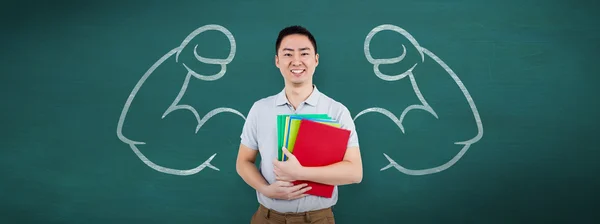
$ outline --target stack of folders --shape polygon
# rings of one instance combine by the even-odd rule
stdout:
[[[286,161],[288,158],[283,154],[282,150],[284,147],[296,157],[302,166],[309,167],[325,166],[342,161],[345,154],[350,135],[350,131],[342,128],[340,123],[330,117],[326,114],[300,114],[296,115],[278,115],[277,119],[278,141],[278,161]],[[309,181],[295,181],[294,185],[306,183],[313,188],[305,193],[323,197],[331,198],[335,186]]]

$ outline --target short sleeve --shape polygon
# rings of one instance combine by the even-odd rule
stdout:
[[[352,131],[351,132],[348,143],[348,147],[359,147],[359,143],[357,131],[356,130],[354,121],[348,109],[344,106],[342,106],[341,113],[339,117],[339,121],[341,125],[341,129],[342,128]]]
[[[254,103],[246,117],[242,130],[242,132],[240,136],[241,140],[241,144],[242,144],[249,148],[256,150],[258,149],[257,132],[257,121],[258,111],[257,103]]]

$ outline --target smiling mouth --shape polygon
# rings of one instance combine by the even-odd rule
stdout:
[[[297,75],[303,74],[305,71],[305,69],[293,69],[291,70],[292,74]]]

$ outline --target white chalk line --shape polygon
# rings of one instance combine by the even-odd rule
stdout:
[[[374,73],[381,79],[387,81],[394,81],[409,77],[414,91],[421,103],[420,105],[410,105],[404,110],[399,118],[384,108],[374,107],[363,110],[355,116],[354,120],[367,113],[374,112],[384,114],[389,118],[405,133],[402,123],[406,115],[409,111],[418,109],[426,111],[438,119],[438,116],[422,95],[412,73],[417,64],[413,65],[409,70],[398,75],[384,75],[379,69],[379,64],[392,64],[402,61],[406,55],[406,47],[402,45],[404,51],[401,56],[388,59],[375,59],[371,56],[369,47],[370,41],[375,34],[384,30],[392,30],[404,35],[418,49],[423,62],[425,53],[443,67],[454,80],[461,90],[469,103],[478,127],[478,134],[471,139],[454,144],[465,145],[454,158],[442,165],[427,169],[416,170],[404,168],[384,153],[384,157],[391,163],[380,170],[382,171],[393,167],[401,172],[411,175],[424,175],[442,171],[452,166],[464,155],[471,145],[480,140],[483,134],[483,126],[475,105],[469,93],[456,74],[440,59],[430,51],[420,46],[410,34],[397,26],[389,25],[381,25],[371,31],[365,41],[365,54],[368,61],[374,65]],[[235,109],[222,107],[214,109],[201,118],[195,109],[188,105],[179,105],[178,103],[184,95],[192,75],[202,81],[214,81],[219,79],[226,73],[226,65],[231,62],[235,54],[235,40],[229,31],[219,25],[206,25],[193,32],[184,40],[180,46],[168,52],[151,67],[137,83],[124,106],[118,125],[117,134],[120,140],[130,145],[135,154],[147,165],[160,172],[177,175],[191,175],[201,171],[206,167],[217,170],[218,168],[210,164],[216,153],[196,168],[185,170],[173,169],[160,166],[147,159],[139,150],[136,145],[145,144],[145,142],[134,141],[127,138],[122,134],[122,127],[128,110],[133,99],[145,81],[154,70],[167,59],[176,53],[176,62],[183,48],[197,35],[208,30],[218,30],[224,33],[229,39],[231,46],[230,55],[225,59],[214,59],[201,57],[197,52],[197,44],[194,48],[194,55],[196,59],[204,63],[221,65],[221,71],[214,75],[201,75],[189,68],[186,64],[182,63],[188,72],[178,95],[163,115],[161,119],[173,111],[180,109],[186,109],[193,113],[198,123],[195,133],[212,117],[220,113],[227,112],[236,114],[245,120],[245,116]]]
[[[478,132],[476,136],[468,140],[460,142],[455,142],[456,145],[463,145],[462,149],[450,160],[443,164],[432,168],[424,169],[409,169],[400,165],[383,152],[384,157],[389,161],[389,164],[382,168],[381,171],[394,167],[401,172],[410,175],[426,175],[440,172],[449,168],[455,164],[467,151],[471,145],[479,141],[483,135],[483,126],[477,109],[471,96],[462,82],[456,74],[438,57],[434,53],[419,45],[417,41],[407,32],[403,29],[394,25],[385,24],[376,27],[368,33],[364,43],[364,50],[367,60],[374,65],[374,72],[378,78],[387,81],[396,81],[408,77],[412,85],[413,90],[421,103],[420,105],[411,105],[404,109],[399,118],[387,109],[379,107],[368,108],[358,113],[354,118],[354,120],[363,115],[369,113],[379,113],[384,115],[391,119],[401,130],[403,134],[405,131],[403,121],[407,113],[412,110],[423,110],[428,112],[437,119],[439,119],[437,114],[427,102],[420,91],[413,74],[413,71],[417,64],[413,65],[409,70],[397,75],[385,75],[379,69],[379,64],[391,64],[399,62],[406,56],[406,47],[402,45],[404,51],[401,56],[393,58],[383,59],[374,59],[370,53],[370,42],[374,35],[383,30],[391,30],[399,33],[405,37],[413,44],[420,54],[423,63],[425,54],[439,64],[453,79],[462,92],[470,107],[477,125]]]
[[[211,118],[220,113],[229,112],[240,116],[245,120],[245,116],[237,110],[230,108],[222,107],[214,109],[201,118],[195,108],[189,105],[180,105],[179,102],[184,95],[188,86],[192,76],[203,81],[214,81],[220,79],[226,72],[226,65],[230,63],[233,59],[236,51],[236,44],[233,35],[225,28],[219,25],[205,25],[195,30],[184,39],[180,46],[171,50],[154,63],[140,79],[136,84],[126,101],[118,121],[117,134],[118,138],[123,142],[130,145],[131,148],[141,161],[153,169],[160,172],[175,175],[192,175],[201,171],[207,167],[219,172],[219,169],[210,163],[218,153],[215,153],[200,165],[191,169],[174,169],[161,166],[151,161],[138,149],[137,145],[142,145],[147,143],[139,141],[134,141],[124,136],[122,132],[124,122],[131,104],[137,93],[147,79],[155,70],[159,66],[175,54],[175,61],[179,63],[179,55],[192,39],[201,33],[210,30],[215,30],[224,33],[230,42],[230,53],[226,59],[215,59],[202,57],[197,52],[197,44],[194,48],[194,56],[199,61],[208,64],[217,64],[221,65],[221,69],[216,75],[202,75],[189,68],[185,63],[181,63],[188,71],[183,84],[177,96],[160,118],[163,119],[170,113],[176,110],[183,109],[192,112],[197,122],[195,133]]]

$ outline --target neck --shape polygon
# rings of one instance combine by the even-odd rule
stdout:
[[[287,85],[285,88],[285,93],[288,100],[296,110],[296,107],[297,109],[299,104],[307,99],[313,91],[313,85],[311,84],[305,84],[303,85],[298,85],[300,86],[292,85]]]

